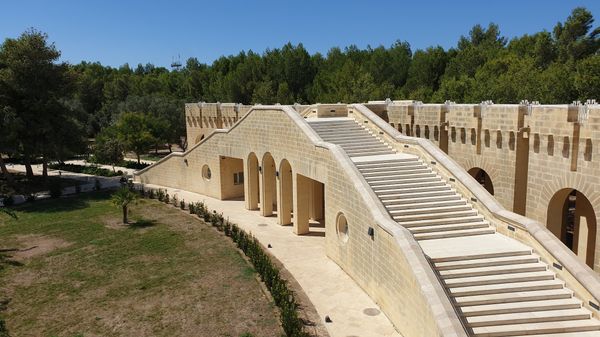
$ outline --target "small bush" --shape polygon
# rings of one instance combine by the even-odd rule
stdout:
[[[61,182],[55,181],[50,184],[49,189],[50,197],[53,198],[59,198],[62,194],[62,187],[60,183]]]
[[[170,200],[170,197],[168,193],[165,193],[165,195],[163,201],[167,204],[169,204]]]
[[[185,200],[181,200],[179,204],[180,209],[183,210],[185,209]]]
[[[161,189],[158,189],[156,195],[157,195],[157,199],[162,202],[163,201],[165,196],[165,192]]]
[[[148,198],[153,199],[155,198],[155,194],[153,189],[150,189],[148,192]]]
[[[94,190],[96,191],[100,191],[102,187],[101,184],[100,180],[96,178],[94,181]]]
[[[54,163],[47,166],[50,168],[55,170],[70,171],[68,172],[82,173],[92,175],[110,177],[122,175],[122,172],[120,171],[115,172],[111,170],[102,168],[94,165],[92,166],[87,166],[74,164],[60,163]]]
[[[188,205],[189,213],[191,214],[195,214],[196,210],[195,209],[195,204],[191,202]]]
[[[10,206],[14,205],[14,197],[11,195],[6,195],[8,196],[4,196],[3,201],[4,206]]]
[[[175,206],[177,207],[179,203],[178,197],[177,194],[174,194],[171,201],[174,207]]]

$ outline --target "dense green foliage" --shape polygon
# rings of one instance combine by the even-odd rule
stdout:
[[[53,44],[48,44],[46,35],[34,30],[25,32],[17,39],[7,39],[0,47],[0,129],[0,152],[30,161],[40,157],[46,160],[61,160],[70,154],[80,152],[83,136],[98,137],[100,147],[97,156],[110,163],[120,161],[117,150],[135,151],[138,155],[162,144],[178,144],[185,149],[184,102],[204,101],[215,102],[305,104],[321,102],[359,102],[389,98],[441,102],[448,100],[470,103],[492,100],[497,103],[516,103],[525,99],[548,104],[600,98],[600,27],[594,27],[593,15],[585,8],[575,8],[564,22],[557,23],[553,29],[510,39],[503,37],[497,24],[490,24],[486,27],[475,25],[467,35],[460,38],[456,46],[447,50],[439,46],[413,51],[407,42],[398,41],[387,48],[383,46],[361,49],[355,46],[330,49],[326,55],[309,53],[301,44],[266,50],[261,54],[251,51],[220,57],[209,65],[191,57],[181,69],[173,71],[150,64],[131,67],[127,64],[116,68],[85,62],[75,65],[57,63],[60,53]],[[5,167],[0,157],[0,169]]]
[[[92,175],[110,177],[119,176],[124,173],[121,171],[114,171],[96,166],[87,166],[74,164],[62,163],[54,163],[49,165],[49,168],[56,170],[68,171],[69,172],[82,173]]]

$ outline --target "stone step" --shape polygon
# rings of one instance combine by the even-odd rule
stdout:
[[[445,182],[438,180],[433,181],[417,182],[414,183],[408,182],[401,183],[399,182],[395,183],[391,183],[383,185],[372,186],[372,189],[377,192],[377,191],[390,190],[394,190],[402,192],[402,191],[416,188],[427,187],[437,187],[448,186]]]
[[[517,256],[495,257],[482,259],[461,261],[447,262],[440,262],[435,264],[436,269],[440,271],[445,270],[450,270],[472,268],[491,266],[505,265],[516,264],[533,263],[540,262],[540,257],[535,254],[524,256]]]
[[[563,333],[559,333],[553,334],[555,333],[547,334],[536,334],[534,337],[600,337],[600,331],[579,331],[581,332]],[[532,337],[531,335],[516,335],[518,336],[513,336],[516,337]]]
[[[417,174],[422,173],[432,173],[431,169],[425,166],[419,166],[408,166],[392,168],[374,169],[370,171],[366,172],[362,169],[358,169],[365,178],[370,177],[379,177],[391,175]]]
[[[496,230],[488,228],[479,228],[475,229],[470,229],[449,231],[428,233],[424,233],[414,234],[415,240],[430,240],[469,236],[494,234]]]
[[[458,199],[445,200],[429,201],[417,203],[403,203],[399,202],[394,199],[382,201],[387,210],[391,211],[394,210],[422,209],[435,208],[445,207],[452,206],[462,206],[467,205],[467,201],[464,199]]]
[[[444,186],[436,186],[422,187],[407,189],[399,190],[401,189],[394,189],[374,191],[377,196],[379,197],[392,195],[396,198],[400,195],[409,198],[417,196],[421,196],[425,193],[431,192],[437,195],[444,195],[444,192],[452,191],[451,195],[452,194],[456,193],[449,184]]]
[[[501,337],[525,335],[535,335],[555,333],[577,332],[592,331],[600,331],[600,322],[591,319],[589,320],[578,320],[555,322],[531,323],[525,324],[503,325],[473,328],[473,334],[478,337]]]
[[[374,181],[368,181],[369,185],[373,187],[377,186],[386,185],[394,185],[398,184],[399,185],[415,183],[426,182],[444,182],[440,178],[434,175],[435,176],[423,177],[416,177],[405,179],[400,178]]]
[[[573,298],[573,293],[571,290],[563,288],[564,289],[558,289],[522,292],[504,293],[484,295],[459,297],[455,297],[454,300],[459,307],[474,306],[488,305],[504,303],[514,303],[538,301],[543,301],[561,299],[568,299]]]
[[[531,263],[511,265],[492,266],[466,269],[462,270],[455,270],[439,271],[440,275],[445,279],[454,278],[460,278],[480,276],[490,275],[513,274],[541,271],[545,271],[549,268],[546,264],[539,262],[537,263]]]
[[[378,143],[358,144],[349,144],[339,145],[345,150],[356,150],[363,149],[365,150],[382,148],[392,149],[384,143],[382,142],[376,142]]]
[[[321,138],[326,141],[330,142],[334,142],[337,140],[353,140],[358,143],[360,140],[379,139],[374,136],[374,135],[367,133],[362,133],[358,134],[352,134],[330,135],[320,135]]]
[[[476,209],[475,211],[470,205],[465,204],[461,205],[457,205],[434,207],[403,209],[388,210],[391,215],[398,221],[404,221],[419,220],[435,218],[442,218],[464,216],[470,216],[478,214]]]
[[[396,173],[388,175],[378,175],[368,176],[364,178],[370,183],[375,182],[391,180],[406,180],[418,178],[436,178],[440,179],[436,173],[430,171],[428,172],[420,172],[414,173],[410,172],[404,173]]]
[[[414,227],[419,227],[431,225],[442,225],[446,224],[447,225],[452,224],[469,223],[480,222],[484,220],[482,216],[470,216],[466,217],[446,218],[438,218],[423,220],[403,221],[398,223],[407,228]],[[393,218],[396,220],[396,217]]]
[[[526,249],[527,250],[511,251],[506,251],[498,252],[483,254],[471,255],[449,256],[445,257],[431,258],[432,263],[446,262],[457,261],[470,260],[485,259],[494,257],[513,256],[528,255],[532,254],[532,250]]]
[[[377,153],[386,152],[390,154],[395,153],[395,151],[383,145],[379,146],[380,147],[369,149],[350,149],[348,150],[344,149],[344,150],[347,154],[364,153]]]
[[[385,201],[389,200],[406,201],[406,203],[417,202],[423,200],[430,200],[434,201],[433,197],[434,198],[453,198],[460,199],[461,197],[452,188],[447,188],[443,190],[426,191],[419,193],[418,192],[412,193],[399,193],[396,191],[391,192],[393,193],[378,194],[380,200]]]
[[[582,308],[582,302],[576,298],[569,298],[565,299],[557,299],[551,300],[531,301],[521,302],[503,303],[487,305],[470,306],[462,307],[461,310],[463,316],[468,317],[514,313],[537,311],[575,309]]]
[[[553,280],[534,281],[526,282],[521,282],[497,284],[465,287],[453,288],[449,288],[450,294],[455,297],[474,296],[492,294],[509,293],[530,291],[534,291],[558,289],[564,289],[564,283],[560,280],[555,279]]]
[[[388,168],[390,169],[398,167],[416,165],[420,165],[424,167],[428,167],[423,162],[417,159],[412,159],[408,160],[403,160],[399,159],[379,161],[373,161],[357,163],[356,164],[360,171],[375,168]]]
[[[393,154],[397,153],[392,150],[380,150],[376,151],[372,151],[356,152],[347,153],[349,157],[363,157],[381,155],[383,155]]]
[[[530,312],[514,313],[500,314],[488,316],[477,316],[467,318],[467,325],[474,328],[477,327],[517,324],[566,321],[575,320],[588,320],[591,318],[591,314],[588,310],[581,308],[577,309],[570,309],[552,310],[537,312]]]
[[[357,141],[358,140],[352,138],[344,139],[337,140],[335,143],[340,145],[344,145],[365,144],[380,144],[383,142],[379,139],[371,136],[372,137],[362,137]]]
[[[489,228],[489,222],[483,221],[478,223],[458,224],[444,225],[440,225],[417,227],[413,227],[409,228],[409,231],[414,234],[450,231],[466,229],[485,228]]]
[[[407,158],[401,158],[387,159],[370,161],[366,162],[356,163],[357,167],[370,167],[375,165],[390,164],[414,163],[417,162],[422,163],[422,161],[417,157],[409,157]]]
[[[357,125],[349,125],[347,126],[314,126],[312,127],[319,135],[324,134],[328,134],[344,132],[350,132],[354,133],[358,132],[367,131],[364,129]]]
[[[458,287],[472,286],[507,283],[522,282],[532,281],[551,280],[555,279],[555,275],[552,271],[544,270],[546,271],[531,272],[512,274],[491,275],[460,278],[451,278],[444,281],[447,287],[457,288]]]

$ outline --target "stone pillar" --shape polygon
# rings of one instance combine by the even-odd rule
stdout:
[[[309,209],[311,185],[310,179],[299,174],[295,174],[293,187],[294,191],[294,219],[293,230],[295,234],[300,235],[309,233]]]
[[[244,172],[245,182],[244,187],[246,209],[250,210],[254,210],[258,209],[259,197],[259,180],[258,163],[255,157],[250,157],[246,162],[244,166]]]

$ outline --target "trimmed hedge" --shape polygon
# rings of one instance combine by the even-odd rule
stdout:
[[[60,163],[55,163],[48,165],[48,167],[55,170],[59,170],[92,175],[110,177],[119,176],[123,175],[123,171],[114,171],[107,169],[95,166],[87,166],[74,164]]]
[[[311,336],[304,329],[303,321],[298,316],[298,310],[299,306],[295,298],[293,291],[288,288],[287,281],[283,279],[280,275],[279,269],[275,266],[270,257],[258,240],[252,235],[247,233],[237,225],[224,218],[223,215],[214,211],[210,211],[204,202],[197,202],[195,203],[189,202],[188,207],[190,214],[194,214],[232,239],[239,249],[249,258],[255,269],[270,292],[276,304],[280,311],[280,318],[283,329],[288,337],[306,337]],[[159,189],[156,193],[160,200],[168,196],[168,192]],[[146,191],[142,189],[141,194],[147,197],[153,197],[155,193],[152,189]]]

